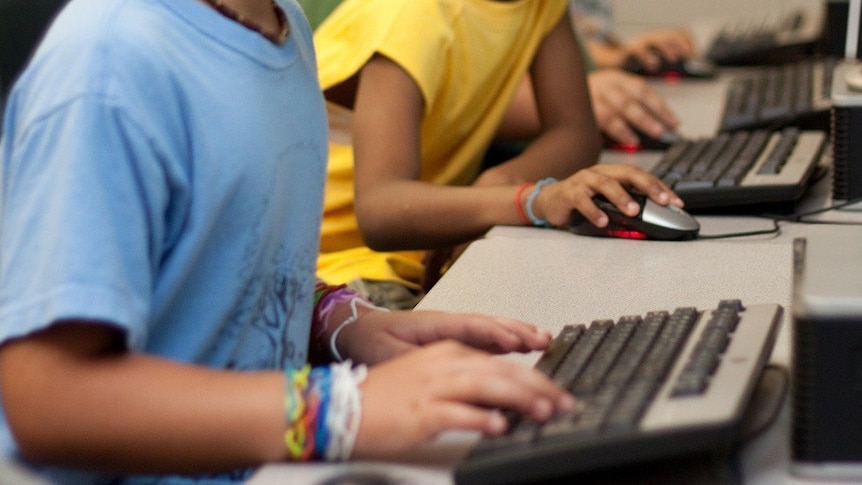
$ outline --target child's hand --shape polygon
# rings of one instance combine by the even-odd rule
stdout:
[[[600,69],[589,74],[590,95],[596,121],[603,132],[618,143],[635,144],[639,142],[635,129],[654,137],[659,137],[669,128],[675,128],[679,123],[677,117],[660,96],[643,77],[617,69]]]
[[[682,29],[650,32],[646,33],[626,44],[625,49],[628,53],[635,56],[650,71],[658,70],[662,57],[671,62],[693,57],[697,54],[693,38],[687,31]]]
[[[359,431],[354,449],[354,458],[381,458],[427,442],[446,430],[471,430],[498,436],[506,430],[507,422],[497,409],[511,409],[543,422],[558,411],[569,411],[575,406],[574,399],[541,373],[527,366],[497,358],[453,341],[433,344],[371,368],[366,379],[360,386],[362,394],[362,411]]]
[[[425,345],[444,340],[455,340],[478,349],[493,353],[526,352],[545,349],[550,342],[552,337],[548,332],[518,320],[481,315],[436,311],[409,311],[389,312],[373,311],[364,314],[353,324],[344,328],[336,344],[341,353],[355,361],[372,365]]]
[[[635,166],[623,164],[598,164],[591,167],[580,170],[566,179],[547,184],[535,198],[532,209],[537,216],[555,226],[566,226],[569,222],[573,210],[577,211],[596,226],[603,227],[608,223],[608,216],[594,204],[591,197],[601,194],[627,215],[636,216],[639,210],[639,206],[629,193],[627,188],[632,188],[646,195],[657,203],[663,205],[672,204],[682,208],[684,202],[657,177]]]

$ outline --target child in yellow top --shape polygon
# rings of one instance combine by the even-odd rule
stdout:
[[[566,0],[346,0],[314,32],[320,78],[330,109],[330,154],[319,267],[319,276],[334,284],[356,281],[394,281],[413,289],[420,289],[424,272],[423,250],[444,248],[472,240],[498,224],[564,225],[574,209],[600,225],[607,224],[607,217],[591,202],[591,196],[600,192],[630,214],[637,209],[624,187],[634,186],[662,204],[682,202],[659,180],[636,167],[617,165],[595,165],[601,142],[591,109],[582,57],[566,12]],[[479,174],[482,156],[498,130],[502,117],[526,72],[532,75],[543,131],[521,155]],[[562,179],[530,187],[524,184],[549,177]]]

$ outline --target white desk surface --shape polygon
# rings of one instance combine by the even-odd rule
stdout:
[[[792,243],[795,237],[806,237],[810,244],[829,244],[838,247],[849,232],[862,233],[862,226],[783,223],[780,235],[763,235],[729,239],[680,242],[636,241],[582,237],[558,230],[499,226],[471,245],[417,308],[489,313],[519,318],[556,332],[566,323],[583,323],[598,318],[615,318],[624,314],[687,306],[709,307],[724,298],[740,298],[745,303],[780,303],[785,309],[783,324],[772,355],[772,363],[790,364],[790,318],[792,314]],[[479,437],[470,433],[450,433],[426,448],[396,458],[387,463],[311,464],[274,464],[266,466],[251,479],[251,485],[319,483],[348,470],[382,471],[404,483],[420,485],[452,485],[451,468]],[[746,483],[761,485],[809,484],[818,483],[791,476],[788,471],[789,412],[786,408],[769,431],[745,446],[741,467]],[[698,216],[704,234],[718,234],[771,228],[772,222],[756,217]],[[828,180],[824,179],[803,205],[808,210],[828,205]],[[860,221],[862,216],[858,210],[826,213],[818,217],[823,220]],[[539,354],[503,356],[532,366]],[[828,481],[829,485],[860,482]]]
[[[790,320],[792,309],[792,242],[795,237],[806,236],[810,244],[835,244],[851,231],[862,232],[862,227],[849,226],[789,224],[778,237],[766,236],[715,241],[661,242],[590,238],[555,230],[514,227],[498,227],[484,239],[473,243],[420,304],[418,309],[439,309],[496,314],[523,319],[556,332],[566,323],[585,323],[597,318],[615,318],[625,314],[687,306],[709,307],[724,298],[740,298],[745,303],[780,303],[785,309],[784,319],[771,361],[788,366],[790,359]],[[425,449],[399,457],[388,463],[366,463],[311,465],[282,464],[265,466],[249,483],[258,485],[282,483],[313,484],[348,470],[382,470],[407,484],[452,485],[451,468],[479,436],[469,433],[451,433]],[[789,415],[787,408],[769,430],[746,446],[741,464],[746,483],[765,485],[818,483],[791,476],[788,471],[788,435]],[[731,218],[701,218],[704,229],[735,229]],[[502,356],[532,365],[539,353]],[[763,224],[764,220],[742,220],[742,225]]]
[[[680,306],[709,307],[724,298],[740,298],[745,303],[779,303],[785,308],[784,321],[771,358],[776,364],[790,364],[790,318],[792,314],[792,240],[797,237],[806,237],[810,244],[832,244],[839,248],[844,234],[862,231],[859,226],[783,223],[781,234],[718,240],[678,242],[629,241],[583,237],[556,230],[515,227],[496,227],[483,239],[472,244],[417,308],[483,312],[520,318],[557,332],[562,325]],[[253,485],[284,484],[317,484],[348,470],[383,471],[400,483],[423,485],[452,485],[451,468],[479,437],[471,433],[449,433],[424,449],[395,458],[386,463],[355,462],[344,464],[273,464],[265,466],[248,482]],[[749,443],[743,450],[741,467],[746,484],[773,485],[822,483],[791,476],[788,470],[789,412],[787,406],[770,429]],[[708,136],[716,130],[727,79],[654,84],[684,121],[679,131],[689,137]],[[699,216],[703,234],[720,234],[771,228],[772,222],[758,217]],[[819,181],[800,206],[801,210],[820,209],[831,204],[829,178]],[[657,160],[659,154],[606,152],[601,161],[639,164],[647,168]],[[819,221],[862,222],[860,209],[848,211],[832,211],[812,218]],[[531,365],[539,357],[535,354],[503,356]],[[829,485],[860,482],[827,481]]]

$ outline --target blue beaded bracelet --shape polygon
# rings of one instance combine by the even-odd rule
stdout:
[[[534,226],[545,227],[553,226],[548,221],[537,217],[534,212],[532,207],[535,200],[539,194],[543,186],[557,181],[557,179],[552,177],[548,177],[540,180],[536,183],[533,191],[528,195],[526,206],[526,210],[528,217]]]

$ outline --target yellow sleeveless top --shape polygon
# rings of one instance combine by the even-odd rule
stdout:
[[[425,106],[421,129],[422,181],[450,185],[468,185],[477,177],[483,156],[517,87],[524,76],[541,41],[560,20],[566,11],[567,0],[346,0],[319,26],[314,35],[321,86],[327,89],[355,75],[375,53],[380,53],[399,65],[413,78],[423,95]],[[350,141],[351,111],[330,104],[330,133],[328,173],[318,268],[318,275],[331,284],[341,284],[360,278],[376,280],[396,280],[413,287],[420,285],[424,269],[421,261],[424,251],[375,252],[365,246],[358,231],[353,204],[353,156]]]

